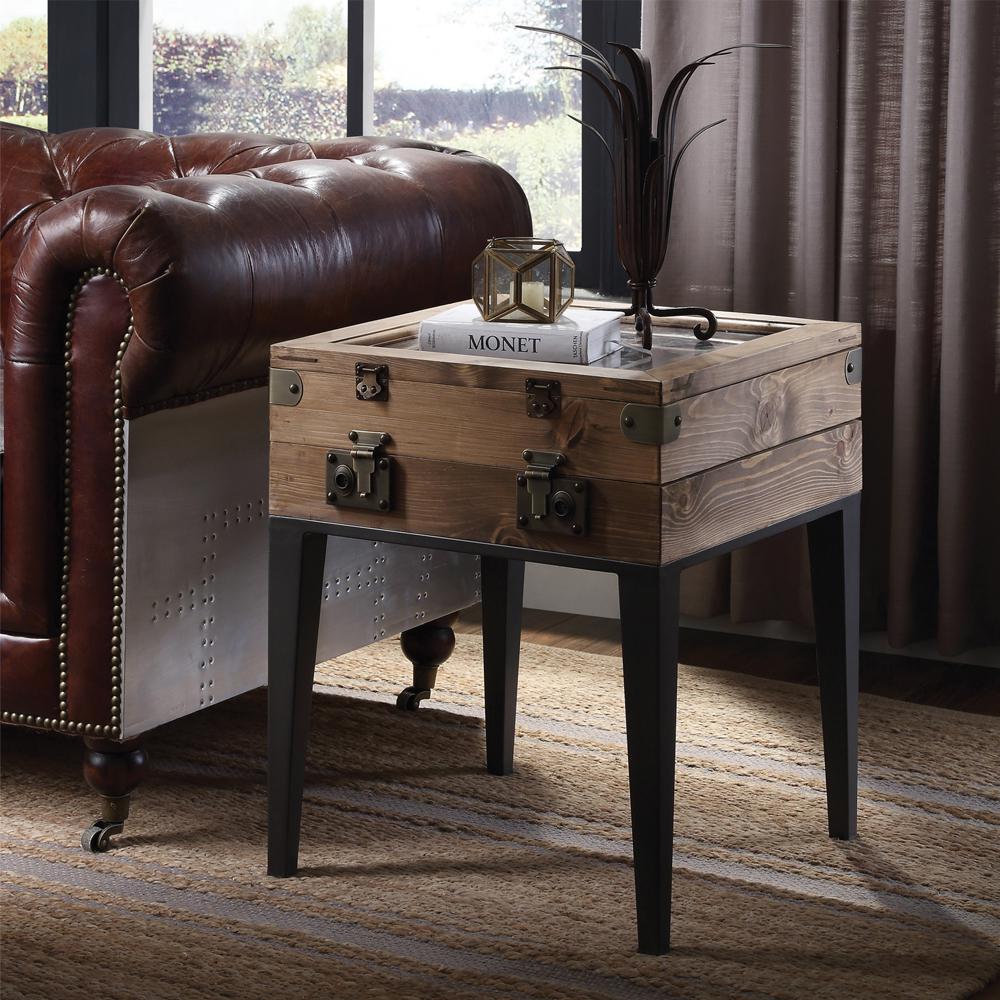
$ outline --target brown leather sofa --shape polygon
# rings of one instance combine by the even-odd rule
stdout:
[[[86,780],[103,796],[102,820],[89,831],[91,849],[103,849],[122,824],[144,764],[141,735],[150,728],[263,682],[261,638],[245,639],[262,620],[264,542],[268,347],[273,342],[466,297],[471,261],[489,237],[530,233],[530,216],[522,190],[505,171],[473,155],[409,140],[360,138],[311,143],[254,135],[208,134],[167,138],[131,130],[100,128],[55,135],[2,124],[2,235],[3,459],[0,671],[3,722],[83,736]],[[453,584],[469,567],[454,566],[438,605],[439,614],[475,599],[467,587]],[[240,590],[226,626],[222,626],[222,536],[230,537],[230,587]],[[254,479],[233,503],[228,481],[252,465]],[[188,546],[195,567],[167,563]],[[364,563],[364,553],[348,552],[342,558]]]

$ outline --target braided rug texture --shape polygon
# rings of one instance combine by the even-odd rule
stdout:
[[[79,777],[79,742],[54,734],[8,731],[3,759],[3,998],[357,998],[680,998],[684,1000],[874,998],[946,1000],[966,996],[1000,972],[1000,723],[995,719],[864,696],[861,708],[860,839],[847,845],[827,838],[818,703],[816,689],[684,666],[680,678],[673,952],[659,959],[636,954],[620,663],[611,657],[527,644],[523,647],[515,775],[491,778],[483,769],[481,647],[475,636],[462,635],[432,701],[415,713],[401,713],[390,704],[409,673],[396,644],[388,641],[317,668],[299,876],[281,881],[265,876],[265,696],[257,691],[163,728],[150,739],[151,774],[133,800],[133,818],[109,855],[84,856],[76,839],[94,814],[94,799]]]

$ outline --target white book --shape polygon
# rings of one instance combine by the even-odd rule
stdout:
[[[452,308],[420,323],[419,349],[449,353],[515,358],[532,361],[589,364],[620,349],[622,312],[568,307],[555,324],[500,321],[488,322],[483,320],[475,304],[471,302]]]

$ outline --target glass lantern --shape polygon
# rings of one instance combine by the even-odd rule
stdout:
[[[525,322],[554,323],[573,299],[575,288],[575,265],[563,244],[554,240],[526,238],[497,238],[490,241],[473,263],[472,272],[473,299],[485,321],[501,320]]]

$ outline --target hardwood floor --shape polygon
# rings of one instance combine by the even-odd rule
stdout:
[[[1000,717],[1000,669],[942,662],[863,651],[860,658],[860,684],[862,691],[905,701]],[[687,664],[806,684],[816,684],[815,648],[809,644],[694,629],[681,629],[680,660]],[[608,655],[620,655],[619,621],[525,609],[521,636],[525,641]],[[460,633],[479,632],[481,620],[478,607],[462,613],[454,629]],[[1000,1000],[1000,979],[995,980],[967,1000]]]
[[[862,651],[860,659],[860,685],[862,691],[906,701],[1000,717],[1000,669]],[[816,684],[815,648],[810,644],[697,629],[681,629],[680,658],[685,664],[726,670],[797,683]],[[525,609],[522,637],[526,641],[609,655],[620,655],[619,624],[616,620]],[[463,612],[455,628],[457,632],[477,632],[481,626],[478,608]]]

